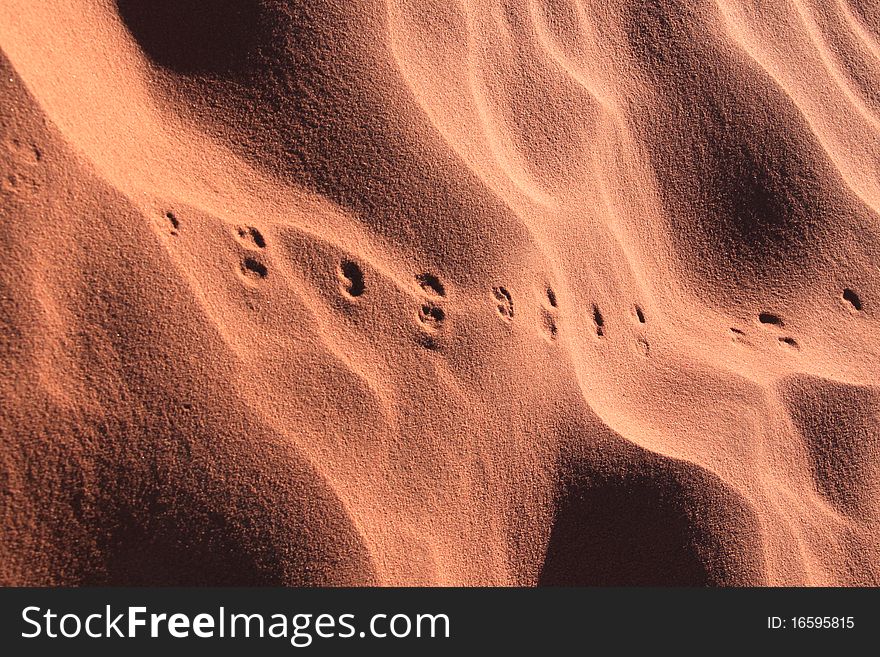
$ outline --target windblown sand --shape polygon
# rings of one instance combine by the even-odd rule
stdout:
[[[3,584],[490,585],[877,585],[880,577],[880,12],[869,0],[458,0],[4,0],[0,5],[0,580]]]

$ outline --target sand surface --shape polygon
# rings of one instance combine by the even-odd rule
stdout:
[[[878,585],[880,570],[880,8],[867,0],[213,0],[2,0],[0,15],[0,584],[617,585]]]

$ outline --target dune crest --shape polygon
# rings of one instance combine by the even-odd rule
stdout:
[[[877,294],[880,289],[880,15],[866,2],[475,0],[236,1],[8,0],[0,6],[0,213],[0,354],[1,584],[550,585],[875,585],[880,581]]]

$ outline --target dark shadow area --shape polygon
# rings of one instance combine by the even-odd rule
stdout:
[[[150,0],[115,0],[119,15],[133,36],[150,60],[177,73],[191,75],[228,73],[242,68],[258,47],[260,36],[265,32],[261,20],[261,3],[256,0]]]
[[[797,107],[757,63],[743,62],[729,45],[715,38],[711,3],[635,1],[628,3],[623,19],[632,51],[657,94],[657,110],[634,114],[660,182],[660,193],[669,212],[669,229],[682,259],[693,269],[697,286],[708,277],[735,290],[780,286],[812,269],[827,244],[842,239],[848,215],[863,214],[859,201],[849,194]],[[705,292],[718,293],[718,285]]]
[[[656,485],[649,481],[613,481],[607,480],[580,485],[568,491],[561,503],[551,537],[539,585],[558,586],[705,586],[712,580],[693,545],[694,533],[680,504],[661,499]]]
[[[192,519],[188,522],[169,522],[155,515],[155,510],[150,510],[150,520],[147,525],[133,516],[120,518],[107,554],[106,572],[96,576],[97,580],[87,584],[102,585],[150,586],[279,586],[285,583],[280,563],[273,569],[270,564],[262,563],[245,542],[238,539],[234,530],[220,514],[210,514]]]
[[[566,484],[558,499],[556,515],[538,584],[545,586],[691,586],[760,584],[764,577],[757,519],[745,501],[716,477],[691,464],[667,459],[620,441],[605,441],[571,467]]]
[[[293,457],[283,463],[289,468],[290,480],[277,476],[279,462],[263,470],[259,464],[240,464],[241,479],[225,476],[211,482],[203,472],[188,482],[185,476],[162,482],[143,482],[140,475],[119,476],[119,482],[128,481],[122,496],[106,494],[101,500],[97,525],[102,529],[98,539],[99,557],[84,565],[78,585],[106,586],[311,586],[368,585],[375,581],[370,555],[336,495],[309,466]]]

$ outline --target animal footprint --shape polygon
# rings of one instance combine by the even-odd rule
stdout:
[[[250,248],[256,248],[261,249],[265,248],[266,244],[265,240],[260,231],[254,227],[246,226],[239,226],[237,229],[237,233],[240,241]]]
[[[541,309],[541,320],[543,332],[546,338],[550,341],[554,341],[558,335],[558,329],[556,317],[558,305],[557,297],[552,287],[547,286],[545,290],[545,296],[546,300]]]
[[[424,273],[416,277],[420,286],[424,292],[433,297],[444,298],[446,293],[444,285],[436,275],[429,273]]]
[[[425,297],[418,311],[418,319],[422,330],[421,335],[422,344],[429,349],[435,349],[439,347],[439,339],[447,318],[446,313],[439,303],[446,297],[446,289],[439,277],[430,273],[424,273],[416,277],[417,282],[424,293]]]
[[[243,260],[241,267],[241,274],[247,279],[254,281],[260,280],[266,278],[268,274],[268,269],[262,262],[252,257],[248,257]]]
[[[494,287],[492,292],[494,298],[497,303],[497,311],[501,318],[508,322],[512,321],[514,314],[514,307],[511,294],[505,287]]]
[[[729,334],[732,341],[736,343],[748,343],[745,332],[739,328],[733,327],[729,327]]]
[[[783,327],[784,323],[781,317],[775,314],[767,312],[763,312],[758,315],[758,319],[759,323],[772,326]]]
[[[862,300],[854,290],[848,288],[843,291],[842,296],[843,301],[849,304],[852,310],[856,312],[861,312],[863,308]]]
[[[778,338],[779,343],[784,346],[795,350],[799,350],[800,348],[799,344],[794,338],[786,336],[784,337]]]
[[[650,343],[643,335],[636,340],[636,347],[639,353],[646,357],[650,356]],[[636,304],[634,307],[634,313],[638,322],[643,325],[646,324],[646,317],[644,312],[640,305]]]
[[[5,141],[6,148],[13,158],[16,171],[8,173],[0,184],[0,190],[9,193],[15,193],[20,191],[33,190],[38,186],[38,174],[34,166],[41,161],[43,156],[42,151],[37,145],[17,138]]]
[[[181,223],[175,213],[167,210],[161,218],[156,220],[156,223],[159,229],[163,231],[167,230],[171,236],[178,236]]]
[[[602,338],[605,333],[605,324],[603,316],[600,310],[596,304],[593,304],[592,308],[593,312],[593,319],[597,337]]]
[[[343,294],[353,298],[361,296],[365,291],[365,281],[363,271],[357,263],[349,260],[344,260],[340,263],[337,274]]]
[[[555,320],[551,313],[549,313],[546,309],[542,309],[541,318],[542,316],[542,326],[545,334],[549,340],[556,340],[558,333],[558,328]]]
[[[759,323],[780,329],[784,327],[785,323],[781,317],[775,314],[767,312],[763,312],[758,315]],[[790,336],[783,336],[776,339],[781,346],[795,350],[799,350],[800,346],[796,339]]]
[[[438,330],[442,325],[445,320],[445,311],[441,308],[430,303],[424,303],[419,310],[419,319],[426,327],[432,330]]]
[[[29,161],[36,163],[42,161],[42,150],[34,143],[27,142],[17,138],[14,138],[6,142],[7,150],[12,153],[24,161]]]
[[[180,221],[174,213],[170,211],[165,213],[165,217],[168,221],[168,225],[172,227],[170,231],[172,235],[177,236],[178,232],[180,228]]]
[[[433,349],[439,348],[439,339],[446,320],[446,312],[440,307],[431,302],[424,302],[420,308],[418,314],[418,318],[422,329],[421,338],[421,342],[426,348]]]

